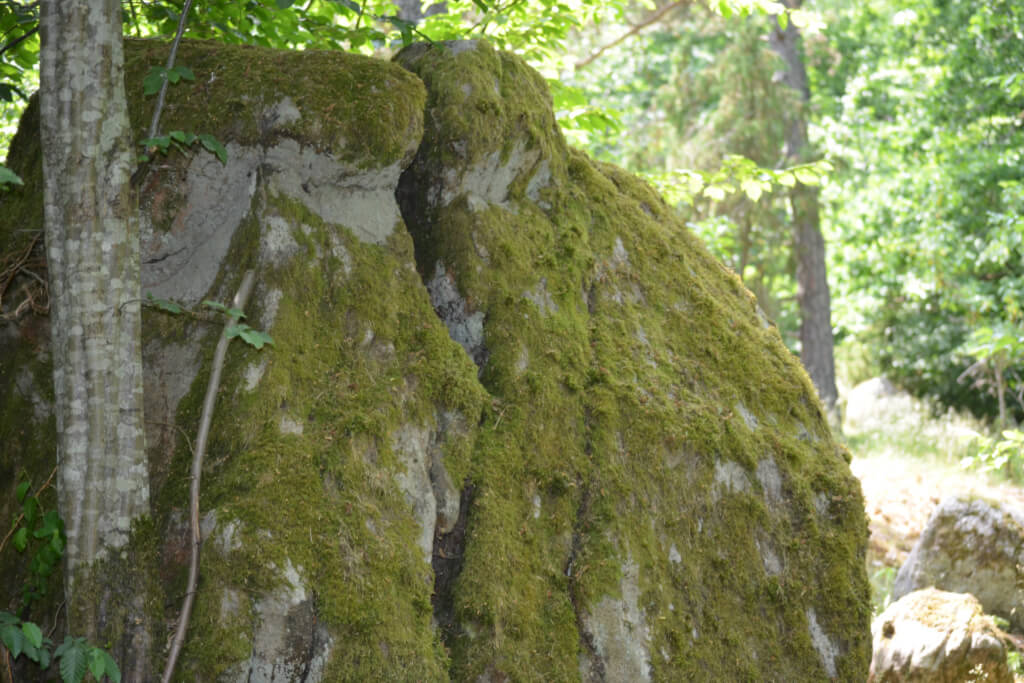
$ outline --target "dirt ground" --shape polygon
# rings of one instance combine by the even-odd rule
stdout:
[[[941,500],[952,495],[968,493],[1015,505],[1024,510],[1024,489],[1016,486],[989,482],[984,475],[964,471],[951,464],[930,462],[888,454],[854,459],[851,465],[853,472],[861,481],[867,513],[870,521],[869,567],[900,567],[920,535],[931,513]]]

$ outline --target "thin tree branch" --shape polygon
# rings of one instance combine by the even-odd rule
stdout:
[[[575,69],[580,70],[586,67],[598,58],[606,51],[619,44],[651,25],[659,21],[667,14],[673,10],[682,7],[689,7],[691,0],[675,0],[677,1],[666,5],[656,10],[649,16],[638,24],[632,26],[629,30],[611,42],[602,46],[582,61],[576,63]]]
[[[358,31],[360,27],[361,21],[366,10],[367,0],[363,0],[357,15],[357,20],[355,26],[355,30]]]
[[[134,0],[128,0],[128,3],[133,25],[135,31],[136,37],[141,37],[141,33],[139,25],[138,18],[135,7],[135,3]]]
[[[169,81],[168,76],[171,69],[173,68],[179,44],[181,40],[187,19],[187,15],[193,0],[185,0],[179,20],[176,36],[172,44],[163,80],[147,137],[152,138],[157,136],[159,125],[159,121],[164,103]]]
[[[5,44],[0,49],[0,56],[7,52],[37,33],[39,29],[37,24],[36,26],[20,36]]]
[[[177,659],[183,646],[197,587],[201,537],[199,517],[199,499],[202,465],[210,429],[215,402],[228,345],[230,341],[227,332],[230,326],[236,324],[238,319],[232,315],[224,329],[215,351],[210,377],[204,401],[191,469],[190,503],[191,552],[187,587],[181,613],[166,665],[161,679],[162,683],[169,683],[173,675]],[[250,270],[245,273],[231,306],[239,310],[243,309],[251,293],[254,283],[254,272]]]

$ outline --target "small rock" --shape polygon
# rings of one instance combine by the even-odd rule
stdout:
[[[1024,512],[979,498],[953,497],[944,500],[932,513],[921,536],[897,575],[893,588],[893,598],[897,599],[917,589],[933,586],[942,590],[975,595],[987,613],[1005,618],[1017,629],[1024,629],[1024,580],[1021,569],[1024,565]]]
[[[891,605],[872,622],[873,653],[868,682],[898,682],[959,683],[963,681],[987,681],[998,683],[1014,681],[1006,664],[1006,651],[992,620],[983,613],[980,603],[971,595],[945,592],[930,588],[911,593]]]

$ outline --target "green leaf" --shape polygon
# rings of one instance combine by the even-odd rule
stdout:
[[[9,184],[14,185],[22,185],[24,184],[21,178],[7,167],[0,165],[0,188],[2,188]]]
[[[294,4],[294,0],[276,0],[277,7],[282,10],[290,8]]]
[[[706,196],[714,200],[719,201],[723,200],[725,198],[726,194],[725,190],[721,187],[712,185],[704,188],[703,193]]]
[[[758,181],[749,179],[742,181],[741,186],[742,191],[747,195],[750,200],[756,202],[763,195],[763,189],[761,183]]]
[[[42,526],[35,531],[34,536],[37,538],[43,538],[55,533],[60,533],[63,529],[63,523],[57,510],[49,510],[44,516]]]
[[[168,151],[171,143],[171,138],[168,136],[159,136],[157,137],[143,139],[140,143],[144,148],[155,148],[165,155]]]
[[[169,313],[177,315],[183,313],[183,308],[178,304],[170,300],[160,299],[156,299],[153,304],[159,309]]]
[[[153,66],[144,78],[143,81],[144,94],[147,96],[155,94],[161,89],[165,76],[167,73],[165,67]]]
[[[172,71],[178,75],[182,79],[189,81],[195,81],[195,76],[191,69],[184,65],[180,65],[173,68]]]
[[[228,309],[226,305],[219,302],[214,301],[210,300],[203,300],[202,305],[222,313],[227,313]]]
[[[58,533],[54,533],[50,538],[49,545],[58,555],[62,556],[65,546],[65,540],[62,534]]]
[[[173,301],[162,299],[155,299],[152,304],[159,309],[169,313],[177,315],[183,313],[183,308]]]
[[[41,647],[43,638],[41,630],[38,625],[32,622],[22,622],[21,629],[27,640],[30,643],[36,648]]]
[[[818,185],[820,182],[820,176],[812,171],[804,169],[797,169],[793,172],[796,178],[800,183],[807,185]]]
[[[104,650],[98,650],[101,652],[104,662],[104,672],[113,683],[120,683],[121,679],[121,673],[116,663],[109,653]]]
[[[64,683],[80,683],[88,670],[87,655],[87,647],[83,638],[73,639],[70,645],[65,649],[60,657],[60,674]]]
[[[26,526],[30,526],[34,523],[38,516],[39,510],[39,503],[37,498],[29,496],[23,504],[23,512]]]
[[[16,494],[17,500],[19,504],[23,503],[27,494],[31,487],[30,482],[26,481],[18,485],[16,490]]]
[[[258,350],[263,348],[264,345],[274,345],[272,338],[264,332],[256,330],[245,324],[236,324],[228,327],[225,332],[228,339],[239,337],[245,342]]]
[[[70,635],[66,635],[64,640],[62,644],[56,649],[54,653],[54,657],[57,658],[63,657],[64,653],[71,647],[74,645],[74,641]]]
[[[11,624],[0,625],[0,639],[16,660],[22,652],[25,641],[25,636],[21,629]]]
[[[415,24],[399,18],[391,16],[387,18],[393,26],[399,30],[403,42],[403,46],[409,46],[413,41],[413,29],[415,28]]]
[[[12,539],[12,542],[15,548],[19,552],[24,552],[27,546],[28,528],[22,527],[17,530]]]
[[[275,344],[272,338],[264,332],[259,330],[250,329],[242,334],[242,338],[250,345],[258,350],[262,349],[264,345],[274,346]]]
[[[224,146],[213,136],[209,134],[199,134],[198,138],[203,147],[215,155],[220,160],[222,164],[226,164],[227,158],[227,152]]]
[[[106,668],[106,663],[103,657],[104,653],[102,649],[93,647],[88,652],[87,658],[88,660],[88,668],[93,677],[98,681],[101,680]]]
[[[788,25],[789,20],[789,16],[787,12],[783,12],[777,16],[778,23],[780,30],[785,31]]]
[[[38,664],[41,670],[47,670],[51,662],[51,653],[47,646],[38,649]],[[49,642],[48,638],[46,642]]]

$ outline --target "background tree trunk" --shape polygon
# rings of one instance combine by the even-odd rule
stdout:
[[[818,194],[817,188],[798,183],[791,191],[790,200],[793,219],[793,242],[796,265],[797,295],[801,319],[800,333],[802,361],[835,428],[839,423],[836,405],[838,397],[835,378],[829,285],[827,281],[824,240],[820,228]],[[798,92],[803,106],[795,110],[786,124],[784,163],[788,165],[809,161],[811,151],[808,141],[806,109],[810,99],[808,80],[799,44],[800,36],[797,27],[790,20],[783,31],[777,24],[770,37],[770,44],[786,65],[783,82]],[[803,0],[785,0],[786,7],[798,9]]]
[[[58,441],[58,506],[66,526],[65,577],[69,630],[105,647],[111,642],[128,680],[138,680],[125,656],[145,662],[148,648],[141,615],[128,616],[118,605],[134,603],[128,613],[141,611],[141,596],[120,571],[138,572],[121,553],[110,553],[127,545],[133,521],[149,513],[149,485],[143,433],[139,284],[139,234],[129,186],[133,157],[124,87],[120,3],[116,0],[45,0],[41,7],[41,130],[43,146],[44,212],[51,305],[52,346]]]

